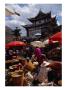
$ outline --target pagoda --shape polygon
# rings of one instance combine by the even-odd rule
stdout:
[[[29,18],[27,19],[32,23],[24,26],[22,26],[26,29],[27,33],[27,36],[30,37],[35,37],[35,34],[40,33],[42,38],[43,36],[45,38],[49,36],[49,35],[53,35],[52,34],[57,32],[61,30],[62,29],[60,27],[60,26],[57,25],[56,15],[55,17],[51,17],[51,12],[45,13],[40,10],[39,12],[35,17]],[[59,30],[58,28],[60,28]]]

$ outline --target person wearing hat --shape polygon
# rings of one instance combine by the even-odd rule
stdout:
[[[41,64],[39,73],[37,77],[37,78],[40,82],[44,82],[48,81],[48,71],[46,67],[46,65],[49,65],[49,62],[45,61],[44,60],[42,64]]]
[[[42,61],[44,62],[39,66],[38,70],[39,69],[38,73],[35,72],[34,79],[32,83],[33,86],[38,86],[42,83],[47,83],[48,81],[48,76],[47,75],[48,71],[46,67],[46,65],[50,64],[46,61]]]

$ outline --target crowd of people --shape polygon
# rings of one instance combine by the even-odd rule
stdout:
[[[51,47],[51,45],[41,48],[37,47],[33,47],[32,45],[28,44],[29,45],[22,47],[24,48],[17,49],[16,47],[16,50],[14,46],[14,48],[6,49],[5,57],[6,61],[6,63],[9,59],[10,61],[14,60],[18,60],[18,62],[12,63],[7,63],[6,64],[6,71],[5,69],[6,73],[5,82],[6,86],[61,86],[62,84],[61,85],[62,81],[62,69],[61,71],[62,66],[61,51],[61,46],[58,45],[58,44]],[[59,65],[54,68],[53,68],[49,65],[53,63],[53,62],[57,62],[55,63],[59,62]],[[19,77],[22,77],[17,79],[19,80],[15,79],[13,78],[15,78],[14,75],[21,75],[16,77],[16,78]],[[58,67],[60,69],[55,69]]]

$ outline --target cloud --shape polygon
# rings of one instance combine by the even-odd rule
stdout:
[[[6,23],[6,25],[13,28],[14,29],[16,27],[20,27],[20,25],[25,25],[25,23],[20,21],[14,20],[9,21],[11,20],[7,20]]]

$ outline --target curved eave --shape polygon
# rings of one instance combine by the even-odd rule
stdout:
[[[26,18],[31,22],[33,22],[35,19],[36,18]]]
[[[22,26],[22,27],[27,29],[27,27],[26,26]]]
[[[24,25],[26,26],[21,26],[27,29],[31,28],[32,27],[34,26],[32,25]]]
[[[47,13],[39,12],[35,17],[31,18],[26,18],[31,22],[32,22],[36,20],[37,20],[41,13],[42,17],[47,17],[49,14],[51,18],[51,11]]]

